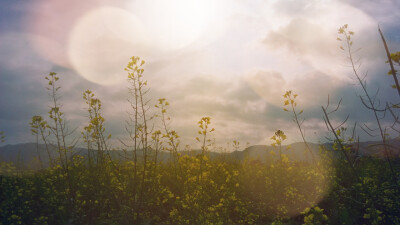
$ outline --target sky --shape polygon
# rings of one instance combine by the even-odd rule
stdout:
[[[283,111],[283,94],[289,89],[298,94],[298,111],[305,110],[301,116],[307,140],[314,142],[325,142],[328,132],[322,117],[321,105],[325,106],[329,95],[332,109],[342,97],[340,109],[330,117],[336,126],[349,115],[346,126],[351,127],[356,121],[359,127],[365,124],[372,128],[376,125],[371,112],[365,109],[359,99],[362,91],[355,78],[345,53],[339,47],[337,29],[345,24],[349,24],[349,29],[355,32],[353,40],[355,49],[362,48],[355,55],[361,64],[360,73],[368,75],[364,78],[372,95],[379,89],[378,98],[382,103],[399,101],[397,92],[389,87],[394,83],[392,77],[385,75],[389,68],[385,63],[385,53],[378,31],[378,24],[384,33],[391,51],[400,51],[400,2],[395,0],[374,1],[370,0],[256,0],[252,1],[232,0],[169,0],[109,0],[63,1],[29,0],[25,1],[1,0],[0,8],[0,130],[5,132],[7,145],[35,141],[30,132],[29,123],[33,115],[40,115],[46,118],[51,104],[45,88],[46,84],[44,77],[51,72],[56,72],[60,77],[62,109],[65,113],[69,128],[78,136],[87,122],[86,107],[81,95],[88,88],[103,102],[103,115],[106,120],[106,132],[112,134],[114,146],[127,136],[125,126],[129,111],[127,74],[124,68],[132,56],[138,56],[145,60],[144,75],[150,89],[147,98],[153,106],[158,98],[166,98],[171,105],[167,112],[171,118],[170,127],[180,133],[182,145],[190,144],[196,149],[197,123],[204,116],[211,116],[211,125],[216,130],[210,137],[220,146],[226,147],[234,140],[240,141],[241,146],[272,143],[270,139],[276,130],[283,130],[288,136],[287,143],[301,141],[300,133],[290,113]],[[370,138],[362,130],[357,129],[364,141]],[[390,126],[390,119],[384,119],[384,126]],[[155,121],[155,129],[159,128],[159,122]]]

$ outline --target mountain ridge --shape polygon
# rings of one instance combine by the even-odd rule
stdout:
[[[36,157],[36,164],[38,164],[38,151],[44,166],[49,165],[48,154],[45,145],[29,142],[25,143],[0,146],[0,162],[12,162],[15,164],[19,164],[26,165],[34,162]],[[210,157],[214,158],[219,156],[230,157],[233,159],[240,160],[248,159],[259,160],[264,162],[278,157],[279,153],[278,148],[268,145],[253,145],[242,150],[238,150],[230,152],[219,152],[209,151]],[[311,158],[307,149],[303,142],[297,142],[290,144],[290,148],[286,145],[282,146],[282,154],[287,155],[290,160],[305,161],[310,161]],[[367,156],[372,155],[380,157],[385,157],[384,151],[379,147],[381,146],[379,141],[367,141],[358,143],[359,152],[353,152],[359,156]],[[324,146],[326,151],[333,151],[333,143],[327,143],[322,144],[308,143],[309,146],[315,156],[320,156],[320,146]],[[122,160],[133,157],[131,156],[132,151],[114,150],[110,150],[109,153],[112,158]],[[387,140],[388,145],[391,149],[393,157],[399,157],[400,153],[400,140],[398,139]],[[87,149],[79,147],[75,147],[71,153],[71,155],[79,155],[86,156],[88,151]],[[164,151],[159,151],[158,155],[158,159],[162,161],[167,161],[170,156],[170,152]],[[51,158],[56,158],[58,154],[57,147],[48,144]],[[197,155],[201,150],[192,150],[190,151],[180,151],[179,153],[183,155]],[[138,154],[140,158],[142,153],[139,149]],[[336,154],[337,155],[341,154],[338,150]],[[356,145],[353,145],[353,149],[356,149]]]

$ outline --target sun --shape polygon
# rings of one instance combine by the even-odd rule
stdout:
[[[153,44],[154,47],[163,50],[179,49],[184,47],[197,40],[207,29],[218,16],[218,11],[221,9],[219,1],[205,0],[172,0],[168,1],[162,0],[138,0],[133,3],[131,9],[132,13],[136,15],[143,23],[149,38]]]

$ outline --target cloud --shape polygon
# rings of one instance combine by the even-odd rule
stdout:
[[[329,33],[325,31],[324,27],[316,24],[311,23],[304,19],[299,18],[297,19],[293,19],[288,25],[277,31],[271,31],[268,35],[263,42],[268,46],[274,49],[282,48],[282,47],[286,48],[289,52],[300,55],[307,55],[311,54],[318,55],[323,54],[325,57],[334,55],[332,48],[335,46],[335,40],[332,36],[331,38]]]
[[[275,12],[276,16],[284,17],[287,22],[278,27],[270,30],[262,41],[269,51],[272,50],[281,53],[279,57],[286,58],[290,55],[293,61],[297,60],[306,65],[314,70],[324,71],[325,73],[337,76],[342,76],[347,72],[344,66],[349,64],[345,61],[346,53],[339,50],[340,43],[336,41],[337,33],[337,29],[344,24],[349,24],[352,31],[355,31],[356,35],[354,39],[355,44],[354,51],[359,47],[365,48],[363,52],[363,58],[374,60],[370,56],[375,55],[379,41],[377,31],[371,35],[371,32],[376,31],[377,25],[373,18],[357,8],[344,3],[333,1],[312,1],[290,4],[289,0],[275,3]],[[295,10],[296,14],[289,14]],[[289,61],[290,65],[294,63]]]
[[[282,99],[281,98],[285,91],[287,81],[282,75],[282,74],[276,71],[266,71],[260,70],[262,71],[257,71],[250,74],[245,78],[248,83],[253,89],[257,93],[262,97],[269,102],[276,104],[280,104]]]
[[[306,73],[299,75],[290,82],[288,86],[302,97],[305,100],[300,100],[300,103],[305,107],[313,106],[315,105],[319,105],[326,100],[328,95],[333,92],[338,88],[345,83],[344,81],[335,76],[325,73],[321,71],[313,71]]]
[[[400,2],[395,0],[376,1],[372,0],[340,0],[344,3],[352,6],[357,8],[361,10],[370,16],[373,17],[376,22],[382,25],[390,26],[394,26],[398,25],[398,20],[400,17],[400,11],[398,10],[400,7]]]
[[[20,70],[25,71],[31,71],[31,73],[35,73],[45,71],[51,68],[52,64],[38,56],[35,52],[30,45],[29,40],[32,39],[40,37],[27,33],[11,32],[0,34],[0,62],[3,66],[5,68],[16,71]],[[26,76],[26,78],[34,80],[35,79],[27,74],[20,74],[20,76]]]
[[[291,90],[295,92],[301,96],[300,103],[304,107],[310,107],[321,104],[321,102],[325,101],[328,95],[336,90],[339,86],[343,84],[344,80],[332,75],[316,70],[299,74],[296,75],[290,78],[286,78],[280,73],[276,71],[268,71],[260,70],[248,74],[245,79],[252,89],[261,97],[269,103],[279,106],[281,106],[283,101],[283,95],[286,91]]]
[[[30,46],[28,40],[34,36],[24,33],[15,33],[13,32],[0,34],[0,73],[1,77],[0,88],[0,104],[2,109],[0,112],[0,130],[4,131],[8,141],[12,142],[17,140],[24,142],[24,137],[30,139],[29,129],[26,129],[30,121],[32,111],[38,110],[44,105],[38,100],[47,96],[38,92],[35,86],[39,83],[37,78],[51,68],[51,64],[37,56]]]

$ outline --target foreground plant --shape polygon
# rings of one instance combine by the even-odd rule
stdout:
[[[382,141],[382,146],[384,151],[385,157],[391,172],[393,180],[397,183],[397,177],[393,168],[391,160],[391,156],[392,154],[388,146],[387,141],[388,132],[387,134],[387,128],[383,127],[381,119],[385,115],[386,109],[379,109],[379,101],[377,102],[376,98],[377,92],[375,96],[371,96],[367,89],[366,82],[360,75],[358,70],[360,66],[356,64],[354,57],[354,53],[357,52],[353,50],[353,42],[352,38],[355,33],[348,29],[348,25],[346,24],[338,29],[338,34],[342,36],[343,38],[338,37],[337,40],[345,44],[339,47],[344,51],[347,51],[347,56],[350,62],[353,73],[355,76],[364,93],[364,96],[360,96],[360,99],[365,107],[373,112],[377,126],[377,129],[372,129],[365,125],[366,129],[362,129],[369,135],[374,136],[366,130],[370,130],[372,133],[376,130],[378,131]]]
[[[89,124],[84,127],[84,132],[82,132],[83,137],[84,141],[87,145],[88,149],[89,164],[93,164],[91,163],[92,157],[96,158],[95,162],[99,165],[103,165],[105,162],[106,153],[109,149],[107,142],[111,137],[111,133],[107,137],[105,133],[106,130],[104,124],[105,120],[101,113],[102,105],[100,99],[96,98],[94,94],[90,90],[86,90],[83,94],[83,98],[88,107],[87,111],[88,111]],[[92,153],[93,148],[97,150],[96,154]]]
[[[272,135],[271,140],[275,141],[271,144],[274,147],[278,147],[279,153],[279,158],[281,162],[282,162],[284,158],[285,160],[283,161],[287,160],[287,156],[286,155],[282,155],[282,142],[287,139],[287,137],[282,130],[277,130],[273,136]],[[290,149],[290,146],[287,146],[286,149]]]
[[[48,131],[49,126],[48,125],[46,121],[40,116],[34,116],[33,115],[31,123],[30,121],[31,130],[32,134],[36,136],[37,152],[40,165],[42,169],[44,168],[39,151],[39,136],[45,145],[46,150],[48,158],[49,166],[53,166],[52,158],[49,149],[47,138],[50,134],[50,131]]]
[[[285,100],[284,101],[284,106],[283,110],[288,112],[291,111],[293,115],[293,119],[297,126],[299,130],[304,144],[309,153],[314,164],[317,164],[314,154],[305,138],[305,136],[302,128],[301,128],[303,121],[304,123],[304,118],[300,123],[299,117],[303,112],[303,110],[300,110],[300,112],[297,112],[296,108],[297,106],[296,97],[299,95],[289,90],[283,96]]]

